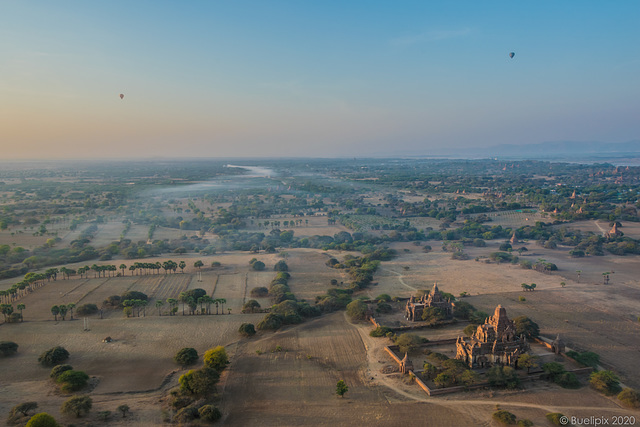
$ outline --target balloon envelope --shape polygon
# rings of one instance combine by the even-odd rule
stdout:
[[[510,58],[512,58],[516,55],[515,54],[514,52],[510,52],[509,55]]]
[[[122,99],[124,98],[124,94],[120,94],[119,96],[121,100]]]

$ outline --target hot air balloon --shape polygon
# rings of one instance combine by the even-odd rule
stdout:
[[[120,94],[119,96],[121,100],[122,99],[124,98],[124,94]]]
[[[510,52],[509,55],[510,58],[512,58],[516,55],[515,54],[514,52]]]

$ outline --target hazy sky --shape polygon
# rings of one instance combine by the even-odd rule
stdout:
[[[640,138],[640,0],[468,1],[293,1],[172,1],[0,0],[0,158],[142,157],[159,156],[350,156],[427,154],[455,148],[565,140],[621,142]]]

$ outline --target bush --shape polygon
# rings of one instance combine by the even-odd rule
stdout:
[[[346,305],[346,310],[347,314],[352,321],[360,321],[365,319],[368,308],[367,304],[360,300],[355,300]]]
[[[213,348],[206,351],[204,355],[204,361],[206,366],[210,368],[214,369],[218,371],[222,371],[226,366],[229,363],[225,348],[222,346],[217,346]]]
[[[13,407],[10,412],[11,416],[15,415],[19,413],[26,416],[30,411],[34,411],[38,408],[38,403],[36,402],[24,402]]]
[[[257,325],[257,330],[277,330],[282,326],[283,322],[283,316],[273,313],[268,313]]]
[[[86,316],[94,314],[98,312],[99,310],[96,304],[85,304],[76,308],[76,314],[79,316]]]
[[[526,338],[529,339],[539,336],[539,326],[529,318],[525,316],[519,316],[513,319],[516,329],[516,335],[525,335]]]
[[[560,419],[564,420],[568,419],[566,416],[561,413],[548,413],[547,412],[546,417],[548,421],[555,425],[564,426],[571,425],[568,423],[562,423]]]
[[[219,379],[219,375],[218,371],[212,368],[206,366],[197,370],[191,370],[179,377],[180,390],[191,395],[201,396],[205,396],[214,391],[215,385]]]
[[[517,426],[522,427],[532,427],[534,424],[531,420],[527,419],[521,419],[523,420],[518,420],[518,422],[516,424]]]
[[[417,349],[419,345],[423,342],[422,338],[414,334],[407,333],[403,333],[396,339],[395,344],[399,346],[400,353],[407,353]]]
[[[478,326],[477,325],[469,324],[463,330],[463,332],[466,336],[471,337],[476,331]]]
[[[580,383],[575,373],[571,372],[566,372],[559,377],[556,381],[557,384],[564,388],[571,389],[575,389],[580,387]]]
[[[61,346],[56,346],[44,352],[39,356],[38,360],[42,365],[47,366],[52,366],[57,365],[69,358],[69,352]]]
[[[148,297],[145,293],[137,291],[126,291],[121,297],[121,301],[132,300],[142,300],[147,301]]]
[[[279,260],[274,266],[274,271],[284,272],[288,271],[288,266],[284,260]]]
[[[256,287],[251,290],[250,295],[255,298],[256,297],[264,297],[268,296],[269,291],[268,288],[264,287]]]
[[[181,423],[187,423],[199,417],[199,412],[195,407],[189,406],[181,409],[175,414],[174,421]]]
[[[26,427],[57,427],[60,425],[56,421],[54,417],[46,413],[37,413],[27,422]]]
[[[253,313],[260,310],[261,308],[260,304],[256,301],[256,300],[253,299],[249,300],[243,305],[242,309],[242,313]]]
[[[381,313],[389,313],[393,311],[393,309],[391,305],[387,303],[383,302],[379,302],[377,305],[376,312]]]
[[[495,412],[494,412],[492,416],[493,419],[498,422],[505,425],[515,425],[516,423],[516,416],[512,413],[509,412],[505,410],[499,410]]]
[[[65,365],[57,365],[53,367],[50,373],[50,378],[55,379],[60,375],[66,371],[69,371],[73,369],[71,365],[67,364],[63,364]]]
[[[81,389],[86,386],[89,378],[89,376],[83,371],[68,370],[63,372],[56,378],[56,382],[60,384],[62,391],[67,392],[77,391]]]
[[[617,397],[620,402],[625,406],[631,408],[640,408],[640,393],[633,389],[629,388],[626,388],[620,392]]]
[[[256,331],[254,325],[250,323],[242,323],[239,329],[239,333],[247,338],[256,334]]]
[[[619,384],[619,377],[610,370],[603,370],[605,371],[594,372],[590,375],[590,379],[589,381],[592,387],[598,391],[606,395],[612,395],[620,392],[621,388]]]
[[[379,294],[374,300],[380,303],[381,302],[390,302],[391,300],[391,299],[390,295],[386,294]]]
[[[392,331],[387,327],[382,326],[378,326],[377,328],[371,331],[369,335],[372,337],[383,337]]]
[[[88,413],[92,407],[92,399],[88,396],[74,396],[69,399],[62,404],[61,408],[61,412],[65,414],[74,415],[79,418],[83,414]]]
[[[599,354],[592,352],[587,352],[579,353],[575,351],[565,352],[567,356],[572,358],[582,365],[585,366],[589,366],[597,369],[599,362]]]
[[[17,343],[9,341],[0,341],[0,356],[2,357],[6,357],[14,354],[17,353],[18,345]]]
[[[519,384],[519,378],[515,370],[508,366],[503,367],[501,366],[494,366],[486,372],[486,376],[488,380],[490,386],[495,387],[505,387],[511,389],[516,388]]]
[[[205,421],[211,422],[215,422],[221,419],[222,415],[219,409],[212,405],[205,405],[200,407],[198,411],[201,419]]]
[[[193,348],[183,348],[177,352],[173,359],[176,363],[182,366],[186,366],[195,363],[198,359],[198,355],[197,351]]]
[[[265,266],[264,262],[256,260],[250,264],[253,270],[258,271],[262,271],[264,270],[266,266]]]

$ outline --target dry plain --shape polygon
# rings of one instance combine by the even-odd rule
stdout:
[[[37,400],[41,408],[74,425],[101,425],[94,414],[102,410],[112,410],[124,401],[133,408],[129,425],[162,425],[161,401],[182,371],[170,360],[177,350],[187,346],[196,348],[200,354],[214,345],[225,345],[231,355],[231,364],[218,387],[225,425],[402,425],[419,419],[426,425],[488,425],[495,404],[544,426],[544,414],[554,409],[572,415],[589,415],[601,410],[611,414],[628,413],[613,401],[588,390],[568,391],[543,383],[527,386],[528,392],[476,392],[432,399],[394,375],[382,374],[381,369],[392,361],[381,349],[386,340],[369,338],[370,324],[352,325],[339,312],[273,333],[260,333],[252,339],[241,339],[236,330],[242,322],[258,323],[262,314],[242,315],[240,309],[252,287],[267,286],[275,273],[269,269],[281,258],[274,254],[225,253],[206,257],[192,255],[152,259],[184,259],[188,266],[184,274],[117,277],[61,280],[49,283],[19,301],[26,304],[25,323],[0,325],[0,339],[15,341],[21,346],[17,355],[0,361],[0,414],[6,414],[11,406],[27,400]],[[468,249],[470,260],[454,261],[449,253],[441,251],[437,242],[430,242],[435,250],[424,254],[422,247],[407,243],[393,244],[400,256],[382,264],[376,276],[376,284],[364,292],[373,297],[384,292],[394,296],[409,296],[419,289],[429,289],[436,280],[443,291],[457,294],[468,291],[467,301],[489,313],[500,303],[507,307],[510,318],[524,313],[538,323],[544,336],[562,334],[570,347],[600,353],[604,365],[613,367],[629,386],[640,387],[640,377],[637,373],[640,292],[637,279],[637,257],[590,257],[580,260],[569,258],[567,248],[548,250],[525,241],[530,259],[543,258],[558,265],[559,272],[544,274],[507,264],[486,264],[482,259],[497,248],[496,241],[485,248]],[[91,415],[79,421],[62,417],[57,409],[65,399],[48,381],[48,370],[36,363],[39,352],[56,345],[63,345],[71,352],[70,364],[94,377],[96,384],[90,392],[95,404]],[[343,257],[347,252],[289,248],[286,259],[292,276],[289,283],[296,297],[311,301],[329,288],[329,280],[348,281],[344,273],[324,265],[329,256]],[[106,296],[120,294],[129,288],[147,293],[151,300],[145,317],[124,318],[120,312],[105,312],[104,319],[89,317],[90,331],[83,331],[83,320],[54,321],[49,311],[51,305],[70,302],[99,304]],[[180,290],[201,287],[214,297],[227,299],[225,314],[204,316],[176,316],[158,315],[153,301],[179,295]],[[222,263],[222,269],[204,268],[201,283],[192,263],[200,258],[207,267],[214,260]],[[335,398],[335,382],[344,378],[351,389],[344,399]],[[266,263],[268,271],[250,272],[248,262],[253,256]],[[615,270],[610,285],[603,285],[601,272]],[[523,292],[520,283],[537,283],[536,292]],[[115,341],[106,345],[100,341],[110,335]],[[285,351],[273,351],[278,345]],[[582,271],[578,282],[576,270]]]

